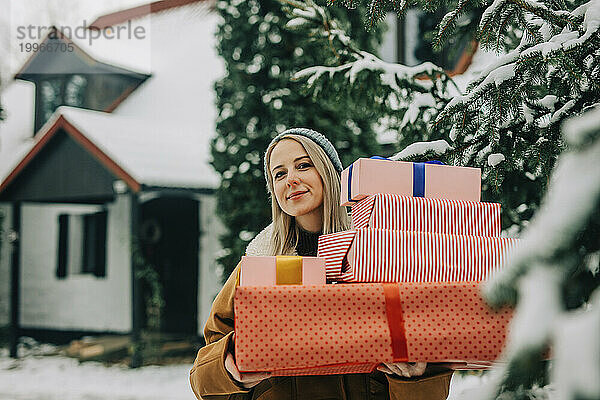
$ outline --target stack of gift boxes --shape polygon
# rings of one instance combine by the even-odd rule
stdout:
[[[500,238],[500,204],[480,202],[480,169],[448,166],[431,163],[412,163],[373,159],[359,159],[342,173],[341,204],[351,206],[352,230],[320,236],[318,257],[245,257],[242,263],[240,286],[236,290],[235,307],[236,361],[241,372],[269,371],[276,375],[306,375],[371,372],[379,363],[426,361],[468,368],[487,365],[498,357],[503,346],[511,310],[491,311],[481,298],[480,285],[501,267],[507,254],[516,243],[516,239]]]

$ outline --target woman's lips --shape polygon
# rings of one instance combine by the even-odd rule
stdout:
[[[304,191],[302,192],[296,192],[289,196],[288,198],[289,200],[293,200],[297,199],[301,197],[305,194],[309,192],[308,191]]]

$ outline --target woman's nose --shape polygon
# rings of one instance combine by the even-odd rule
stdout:
[[[300,181],[298,177],[295,173],[288,173],[287,182],[288,186],[296,185],[300,183]]]

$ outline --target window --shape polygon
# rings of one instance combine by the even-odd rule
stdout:
[[[36,116],[36,131],[45,123],[59,106],[64,105],[79,107],[83,107],[85,102],[85,96],[88,80],[87,78],[81,75],[62,75],[64,76],[53,77],[39,81],[39,95],[38,116]]]
[[[107,214],[106,211],[83,216],[83,236],[82,273],[92,273],[97,276],[105,276],[106,234],[106,220]]]
[[[56,272],[57,278],[64,278],[68,275],[85,274],[92,274],[98,277],[106,277],[106,255],[107,211],[96,212],[96,213],[79,215],[61,214],[58,218],[58,256]]]
[[[87,85],[88,79],[81,75],[73,75],[66,81],[64,97],[64,104],[67,105],[80,107],[83,106],[85,98],[84,96]]]
[[[41,85],[40,90],[41,114],[43,121],[40,126],[49,119],[53,112],[61,105],[62,101],[61,89],[62,87],[62,81],[59,77],[55,79],[49,79],[42,82],[39,84]]]
[[[445,14],[444,10],[440,9],[434,13],[426,13],[418,9],[408,9],[403,19],[399,20],[394,12],[387,13],[386,20],[389,29],[385,34],[379,53],[384,61],[404,64],[408,66],[414,66],[429,61],[449,71],[453,70],[468,47],[472,39],[464,32],[451,38],[441,52],[434,51],[429,36],[434,34],[439,23]],[[463,17],[458,23],[464,25],[467,17]]]
[[[34,80],[37,88],[36,101],[35,131],[36,133],[58,108],[63,105],[101,111],[108,109],[115,101],[138,85],[141,80],[127,76],[114,74],[67,74],[63,75],[41,76]]]

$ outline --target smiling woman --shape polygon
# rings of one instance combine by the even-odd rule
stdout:
[[[273,178],[273,191],[279,207],[288,215],[294,217],[299,227],[307,231],[316,232],[321,231],[323,220],[323,182],[312,161],[300,143],[292,139],[283,139],[272,149],[270,160],[270,173]]]
[[[318,376],[272,377],[266,372],[241,373],[236,366],[234,350],[234,301],[237,278],[239,271],[238,265],[215,300],[204,331],[207,345],[199,350],[190,378],[192,388],[199,399],[333,399],[346,400],[355,399],[442,400],[447,398],[451,372],[432,369],[425,370],[425,364],[410,365],[406,363],[383,365],[371,374],[353,374]],[[345,207],[339,205],[341,161],[333,145],[321,134],[310,129],[296,128],[284,132],[275,137],[266,150],[264,164],[267,186],[271,196],[273,222],[253,239],[246,249],[246,255],[253,256],[295,255],[306,256],[317,256],[317,239],[320,234],[337,232],[349,229],[349,218]],[[264,339],[257,335],[257,342]]]
[[[270,255],[295,254],[302,231],[323,234],[332,233],[348,229],[350,224],[345,207],[339,206],[340,176],[342,165],[333,145],[323,136],[312,130],[295,128],[284,132],[276,137],[267,148],[265,155],[265,176],[272,201],[273,232],[270,236]],[[254,247],[250,243],[249,250]],[[317,255],[315,254],[299,254],[303,255]]]

